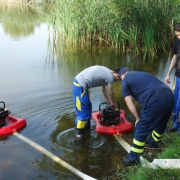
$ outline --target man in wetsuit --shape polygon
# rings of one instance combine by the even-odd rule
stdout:
[[[100,86],[102,90],[104,96],[107,102],[113,106],[115,106],[115,100],[113,88],[113,83],[118,80],[119,80],[119,67],[118,69],[114,69],[113,71],[103,66],[96,65],[85,69],[76,76],[73,83],[73,95],[74,105],[77,117],[76,116],[75,125],[75,142],[83,142],[84,140],[85,128],[90,126],[90,121],[92,110],[92,105],[89,98],[89,89]],[[107,91],[106,87],[108,87],[109,91]]]
[[[130,153],[123,158],[123,162],[127,165],[132,165],[136,164],[140,162],[140,155],[144,150],[145,142],[149,143],[149,147],[157,147],[158,142],[161,140],[169,119],[171,115],[174,104],[174,96],[172,90],[164,83],[151,74],[144,72],[136,71],[132,71],[126,67],[122,67],[119,72],[120,79],[122,82],[122,96],[126,102],[127,106],[136,119],[135,124],[135,130],[134,137]],[[140,115],[139,115],[133,102],[132,97],[139,103],[141,107],[140,111]],[[149,138],[147,139],[148,134],[150,134]]]

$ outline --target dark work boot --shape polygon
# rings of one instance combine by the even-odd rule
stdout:
[[[138,157],[137,159],[132,161],[130,160],[128,155],[126,156],[124,156],[123,159],[124,164],[128,166],[131,166],[140,164],[140,160]]]
[[[89,119],[86,123],[86,127],[84,128],[89,129],[90,129],[91,123],[91,119]]]
[[[151,140],[153,139],[149,136],[146,140],[145,145],[150,148],[157,148],[158,147],[158,143]]]
[[[86,129],[79,129],[75,128],[74,134],[75,138],[74,143],[77,144],[82,144],[84,142],[85,130]]]
[[[148,146],[150,148],[158,148],[158,143],[154,142],[155,143],[149,143]]]
[[[167,131],[170,132],[175,132],[179,130],[175,127],[171,127],[173,128],[168,128]]]

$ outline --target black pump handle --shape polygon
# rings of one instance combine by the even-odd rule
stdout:
[[[104,102],[100,104],[99,107],[99,111],[101,111],[101,105],[105,104],[109,104],[106,102]],[[118,109],[120,109],[120,103],[118,101],[114,101],[117,103]]]
[[[2,100],[0,103],[4,103],[3,104],[5,110],[5,104]]]

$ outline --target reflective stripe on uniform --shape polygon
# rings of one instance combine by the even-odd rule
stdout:
[[[83,110],[82,109],[81,106],[81,102],[78,96],[76,98],[76,106],[79,111]],[[86,89],[85,88],[81,94],[81,98],[83,98],[84,94],[86,93]]]
[[[153,130],[152,135],[153,139],[157,142],[161,140],[162,139],[162,135],[158,134],[157,132]]]
[[[132,151],[138,153],[142,153],[144,150],[144,148],[140,149],[132,147],[131,150]]]
[[[83,89],[83,91],[81,95],[81,99],[83,97],[86,92],[86,89]]]
[[[145,142],[141,142],[135,139],[133,139],[133,144],[131,150],[132,151],[138,153],[142,153],[144,150],[144,146]]]
[[[74,85],[80,87],[80,84],[79,84],[75,82],[73,82]]]
[[[85,128],[86,122],[87,121],[84,121],[78,120],[77,124],[77,128],[80,129],[81,129]]]
[[[76,97],[76,106],[79,111],[81,111],[81,103],[78,97]]]
[[[144,146],[145,142],[141,142],[136,140],[137,139],[133,139],[133,143],[136,145],[140,146]]]
[[[176,86],[176,78],[175,76],[173,82],[172,86],[172,90],[174,90]]]

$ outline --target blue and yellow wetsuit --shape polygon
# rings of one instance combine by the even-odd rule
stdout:
[[[94,87],[105,86],[109,84],[113,84],[114,82],[114,78],[113,74],[111,70],[103,66],[96,65],[85,69],[76,76],[73,83],[73,96],[74,106],[76,113],[77,116],[75,122],[75,127],[78,129],[82,129],[89,125],[90,117],[91,119],[92,108],[92,104],[91,104],[89,96],[90,96],[89,91],[89,89]]]

